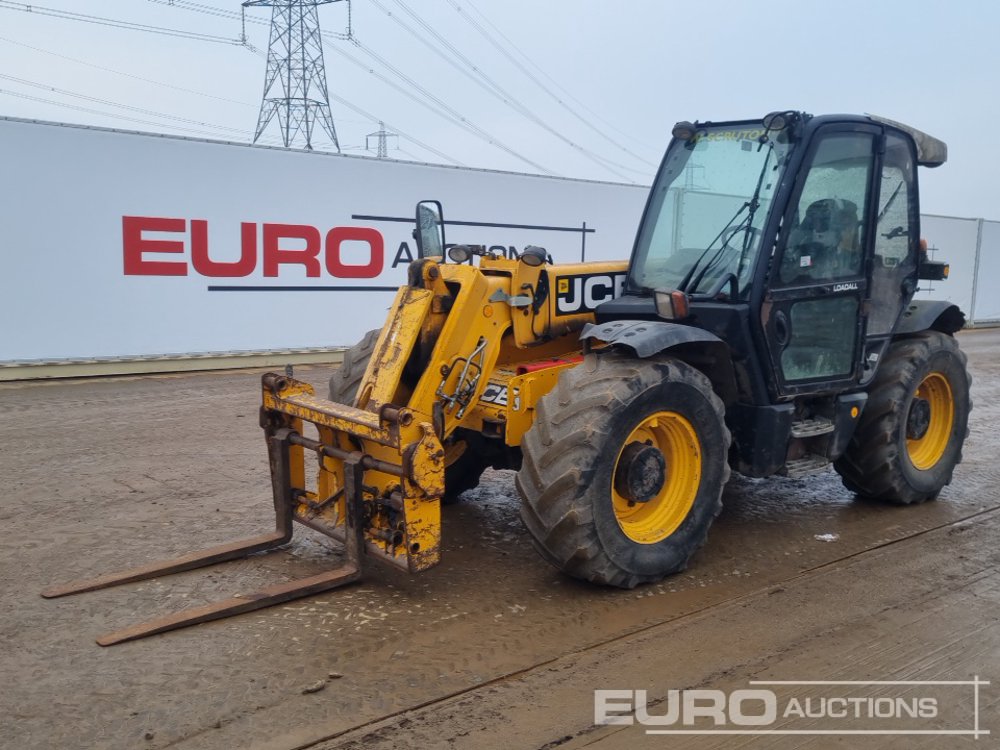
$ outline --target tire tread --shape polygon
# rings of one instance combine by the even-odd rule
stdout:
[[[686,545],[675,568],[653,576],[624,569],[612,560],[603,546],[589,505],[580,498],[593,476],[602,445],[614,437],[601,429],[609,423],[608,416],[626,407],[636,395],[667,380],[682,381],[693,386],[709,401],[722,430],[725,456],[732,438],[724,420],[724,405],[714,391],[708,378],[700,371],[676,359],[661,357],[648,361],[609,352],[588,361],[562,374],[553,390],[539,400],[533,425],[522,441],[523,465],[515,480],[522,499],[521,516],[540,555],[567,574],[587,581],[626,588],[653,581],[683,569],[694,552],[704,544],[710,523],[704,524],[699,534]],[[722,511],[721,491],[729,477],[730,468],[725,461],[719,494],[712,499],[711,519]]]
[[[934,331],[928,331],[915,336],[895,341],[891,344],[869,390],[869,397],[858,426],[843,456],[835,461],[834,466],[846,488],[867,499],[894,504],[909,505],[932,499],[938,493],[921,491],[910,484],[900,464],[907,459],[903,456],[899,431],[905,428],[905,417],[902,413],[911,395],[909,391],[922,369],[935,353],[945,351],[955,358],[966,378],[966,389],[971,383],[967,368],[967,359],[952,336]],[[941,466],[943,486],[951,482],[955,466],[962,461],[961,440],[953,461]],[[956,416],[967,421],[962,439],[968,435],[967,413]],[[967,399],[968,411],[972,406],[971,399]]]

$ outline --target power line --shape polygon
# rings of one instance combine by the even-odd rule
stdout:
[[[43,103],[110,118],[159,127],[164,127],[163,123],[136,118],[125,115],[98,110],[44,98],[0,88],[0,94],[22,99]],[[176,130],[219,138],[219,134],[203,130],[176,125],[169,125]]]
[[[541,172],[552,175],[552,171],[522,155],[462,115],[415,81],[358,40],[354,34],[342,35],[324,30],[320,35],[325,39],[334,39],[341,40],[348,38],[356,46],[374,59],[423,96],[417,96],[411,89],[400,86],[336,45],[330,44],[325,45],[326,49],[344,57],[357,66],[422,106],[442,117],[451,121],[477,137],[517,158]],[[176,8],[224,17],[239,18],[240,14],[186,0],[148,0],[159,3],[166,2]],[[397,128],[392,128],[398,132],[403,132]]]
[[[38,15],[127,29],[157,33],[198,41],[222,42],[234,46],[250,46],[241,44],[240,40],[137,23],[15,2],[8,0],[0,0],[0,9],[30,12]],[[246,137],[246,130],[212,124],[98,98],[13,76],[0,74],[2,78],[49,91],[54,93],[169,120],[199,125],[217,130],[240,135],[242,139]],[[1,41],[103,71],[168,88],[245,106],[255,106],[247,103],[151,79],[106,67],[6,38],[0,37]],[[103,116],[162,127],[162,123],[114,114],[99,110],[77,106],[54,100],[31,96],[22,93],[4,90],[4,94]],[[168,125],[174,129],[219,137],[217,133]],[[271,138],[263,138],[259,140],[266,145],[274,145]],[[173,0],[168,0],[167,4],[173,4]]]
[[[240,129],[232,128],[199,121],[159,112],[86,95],[6,74],[0,73],[0,79],[6,80],[41,89],[62,95],[80,99],[91,102],[114,107],[138,113],[198,126],[207,127],[239,134],[245,136],[247,131]]]
[[[439,46],[434,44],[396,16],[378,0],[371,0],[372,4],[384,12],[387,16],[453,67],[482,88],[499,99],[516,112],[608,171],[627,181],[634,182],[615,168],[641,173],[645,173],[601,156],[578,144],[519,102],[516,96],[507,91],[477,66],[455,46],[401,0],[393,1],[445,49],[452,54],[446,54]]]
[[[183,0],[146,0],[149,2],[166,6],[193,10],[225,19],[239,18],[241,14],[237,12],[215,7]],[[255,19],[251,19],[252,23],[266,24],[266,21]]]
[[[148,2],[201,13],[227,19],[237,19],[259,25],[270,25],[267,21],[250,16],[246,16],[242,13],[186,0],[146,0]],[[351,20],[350,2],[348,4],[348,28],[347,33],[343,33],[327,31],[322,32],[323,36],[346,40],[351,38],[350,28]]]
[[[415,137],[406,133],[401,129],[385,121],[385,125],[390,128],[403,137],[431,153],[446,161],[458,166],[467,166],[467,165],[421,141]],[[359,106],[332,92],[329,92],[330,99],[350,109],[370,121],[382,121],[382,119],[365,110]],[[257,55],[263,57],[263,53],[259,51],[255,51]],[[361,150],[360,146],[350,148]],[[389,85],[396,86],[390,82]]]
[[[401,130],[386,122],[385,125],[403,137],[419,146],[429,152],[434,154],[439,157],[458,166],[466,166],[465,164],[405,133]],[[356,105],[343,98],[331,93],[331,98],[359,114],[372,120],[379,120],[377,118]]]
[[[540,171],[552,175],[552,171],[524,156],[462,115],[361,42],[350,33],[346,36],[324,31],[321,36],[340,39],[349,38],[360,49],[384,66],[396,76],[428,98],[434,105],[392,82],[384,75],[370,68],[353,56],[336,47],[328,47],[418,103],[436,113],[450,119],[464,129]],[[214,42],[237,46],[245,46],[241,40],[187,31],[125,21],[4,0],[0,0],[0,9],[16,10],[54,17],[131,30],[148,32],[200,41]],[[168,0],[167,4],[187,10],[193,10],[225,18],[236,18],[236,13],[184,0]],[[109,106],[129,106],[111,102]],[[151,113],[159,118],[163,113]],[[164,0],[150,0],[161,4]],[[170,119],[184,120],[169,115]]]
[[[620,148],[654,168],[658,168],[658,164],[647,160],[623,147],[615,140],[595,128],[589,118],[585,118],[570,108],[569,105],[542,83],[516,59],[508,51],[508,47],[514,50],[532,67],[585,111],[612,130],[651,151],[657,151],[657,149],[639,141],[631,135],[624,132],[608,121],[576,97],[536,63],[507,36],[470,0],[466,0],[466,5],[470,7],[479,15],[483,22],[495,31],[506,42],[507,47],[498,43],[482,25],[478,23],[467,14],[463,15],[463,8],[454,0],[447,0],[460,15],[516,66],[535,83],[584,124]]]
[[[177,29],[169,29],[157,26],[136,23],[62,10],[16,2],[9,0],[0,0],[0,9],[21,11],[33,14],[100,25],[110,27],[144,32],[192,40],[240,46],[241,42],[237,39],[231,39],[214,35]]]
[[[416,161],[420,161],[419,157],[406,150],[401,147],[396,146],[398,147],[395,149],[406,156],[410,157],[411,160]]]
[[[633,152],[594,126],[590,119],[582,116],[571,107],[557,94],[548,87],[519,60],[509,52],[508,47],[514,49],[533,67],[537,70],[592,116],[620,134],[633,140],[632,136],[627,135],[605,120],[598,114],[581,102],[547,74],[522,51],[469,0],[464,0],[465,4],[473,8],[480,17],[506,42],[507,47],[497,41],[482,24],[474,18],[455,0],[446,0],[460,16],[483,36],[495,48],[524,74],[578,120],[602,137],[606,139],[618,148],[653,168],[658,168],[656,164]]]
[[[73,63],[151,84],[204,97],[248,107],[254,107],[257,105],[232,99],[147,78],[111,68],[106,67],[48,50],[30,45],[0,36],[1,41],[65,60]]]
[[[444,112],[461,127],[490,144],[502,150],[536,169],[549,175],[555,174],[551,170],[529,159],[468,119],[393,65],[373,50],[365,45],[355,36],[352,40],[353,44],[385,67],[397,77],[423,95],[429,102],[410,91],[394,84],[383,75],[368,67],[352,56],[337,47],[327,46],[333,51],[344,56],[370,73],[418,103],[434,112],[435,110],[431,103]]]

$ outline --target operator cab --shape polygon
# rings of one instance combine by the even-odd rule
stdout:
[[[678,123],[648,199],[631,258],[624,296],[597,308],[598,323],[624,319],[667,320],[708,330],[730,346],[741,387],[740,400],[752,404],[774,403],[800,395],[842,391],[865,384],[874,374],[876,363],[917,287],[920,252],[916,165],[937,166],[946,161],[946,144],[914,129],[876,117],[835,115],[817,117],[787,110],[756,120],[716,123]]]

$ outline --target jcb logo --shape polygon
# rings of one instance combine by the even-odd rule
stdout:
[[[490,382],[487,385],[479,401],[487,403],[493,403],[500,406],[507,406],[508,390],[507,386]]]
[[[556,315],[577,314],[592,311],[600,304],[608,300],[619,297],[623,292],[626,276],[623,272],[614,274],[592,274],[561,276],[556,278]]]

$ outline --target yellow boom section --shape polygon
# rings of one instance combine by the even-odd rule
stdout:
[[[534,267],[517,261],[484,258],[479,267],[419,261],[411,268],[410,283],[399,290],[373,352],[353,405],[347,406],[316,397],[310,386],[288,377],[274,376],[263,392],[262,424],[270,435],[282,429],[294,432],[287,471],[296,520],[336,538],[343,538],[347,509],[345,461],[349,455],[360,461],[363,474],[360,484],[364,545],[368,554],[413,572],[437,563],[440,547],[440,507],[446,466],[466,449],[457,433],[472,430],[516,447],[530,426],[536,401],[553,387],[560,371],[576,364],[580,347],[575,332],[593,320],[593,306],[616,295],[624,275],[625,263],[603,263]],[[306,453],[316,455],[316,472],[306,470]],[[316,433],[307,437],[304,428]]]

